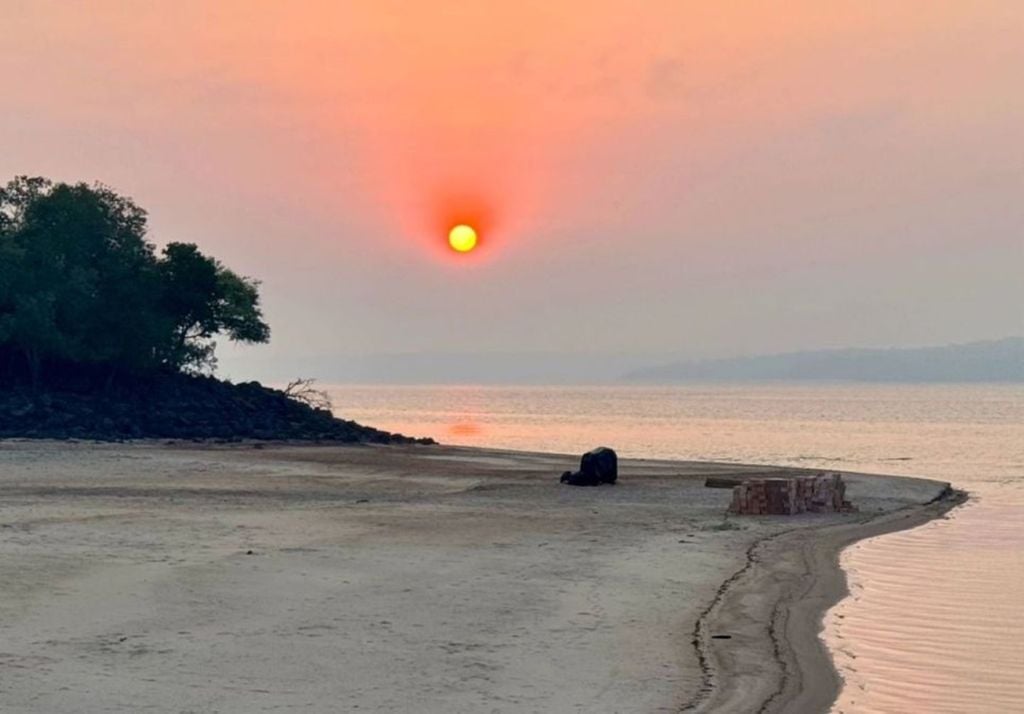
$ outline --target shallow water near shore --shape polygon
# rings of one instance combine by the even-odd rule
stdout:
[[[348,418],[416,436],[429,435],[444,443],[541,451],[580,452],[602,443],[616,448],[622,456],[776,464],[941,478],[973,494],[972,501],[943,520],[855,544],[840,559],[850,578],[851,595],[825,616],[825,637],[845,682],[834,712],[986,712],[1019,710],[1024,704],[1024,628],[1018,612],[1024,597],[1024,385],[772,385],[602,386],[587,387],[331,386],[337,412]]]

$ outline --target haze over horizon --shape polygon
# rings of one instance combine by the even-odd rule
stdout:
[[[744,3],[651,2],[541,3],[308,3],[301,12],[278,2],[116,3],[0,2],[0,69],[6,79],[0,115],[0,174],[104,182],[148,208],[154,242],[193,241],[241,272],[260,279],[273,342],[265,348],[220,348],[223,372],[239,379],[263,364],[383,354],[600,354],[705,357],[777,353],[831,347],[940,345],[1024,334],[1024,96],[1018,84],[1024,62],[1024,5],[1015,2],[795,3],[782,13]],[[458,257],[443,246],[446,227],[467,216],[481,229],[481,249]]]
[[[504,352],[390,353],[248,358],[233,361],[219,374],[234,381],[257,379],[270,384],[284,384],[299,376],[312,376],[323,384],[485,385],[583,385],[639,383],[797,381],[942,383],[963,382],[1024,383],[1024,336],[951,345],[934,345],[904,348],[841,348],[691,359],[674,354],[555,352]]]

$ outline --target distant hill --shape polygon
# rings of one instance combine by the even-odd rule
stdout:
[[[696,381],[821,380],[882,382],[1024,382],[1024,337],[1014,337],[1006,339],[935,347],[904,349],[842,349],[800,352],[763,356],[679,362],[635,370],[623,376],[628,381],[663,382]]]

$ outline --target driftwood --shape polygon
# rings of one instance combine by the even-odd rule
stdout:
[[[707,477],[705,481],[705,487],[710,488],[717,488],[721,489],[728,488],[733,488],[743,483],[748,479],[737,477]]]
[[[705,487],[712,488],[733,488],[750,480],[780,478],[796,478],[806,475],[805,472],[781,469],[766,470],[734,471],[714,476],[708,476],[705,481]]]

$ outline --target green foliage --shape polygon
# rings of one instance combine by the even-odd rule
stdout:
[[[222,333],[234,341],[253,343],[267,342],[270,334],[259,307],[258,282],[240,277],[190,244],[170,243],[159,257],[146,238],[146,212],[131,201],[100,185],[54,183],[42,178],[18,177],[0,189],[0,356],[20,354],[33,382],[37,382],[45,365],[102,367],[112,375],[121,372],[141,373],[160,369],[198,371],[213,368],[214,337]]]
[[[164,313],[173,317],[172,336],[165,358],[169,364],[196,368],[211,365],[214,346],[212,339],[217,333],[223,333],[236,342],[261,343],[269,341],[269,328],[263,321],[259,307],[258,282],[237,275],[213,259],[203,255],[194,244],[172,243],[163,250],[163,258],[158,265],[162,289],[161,305]]]

